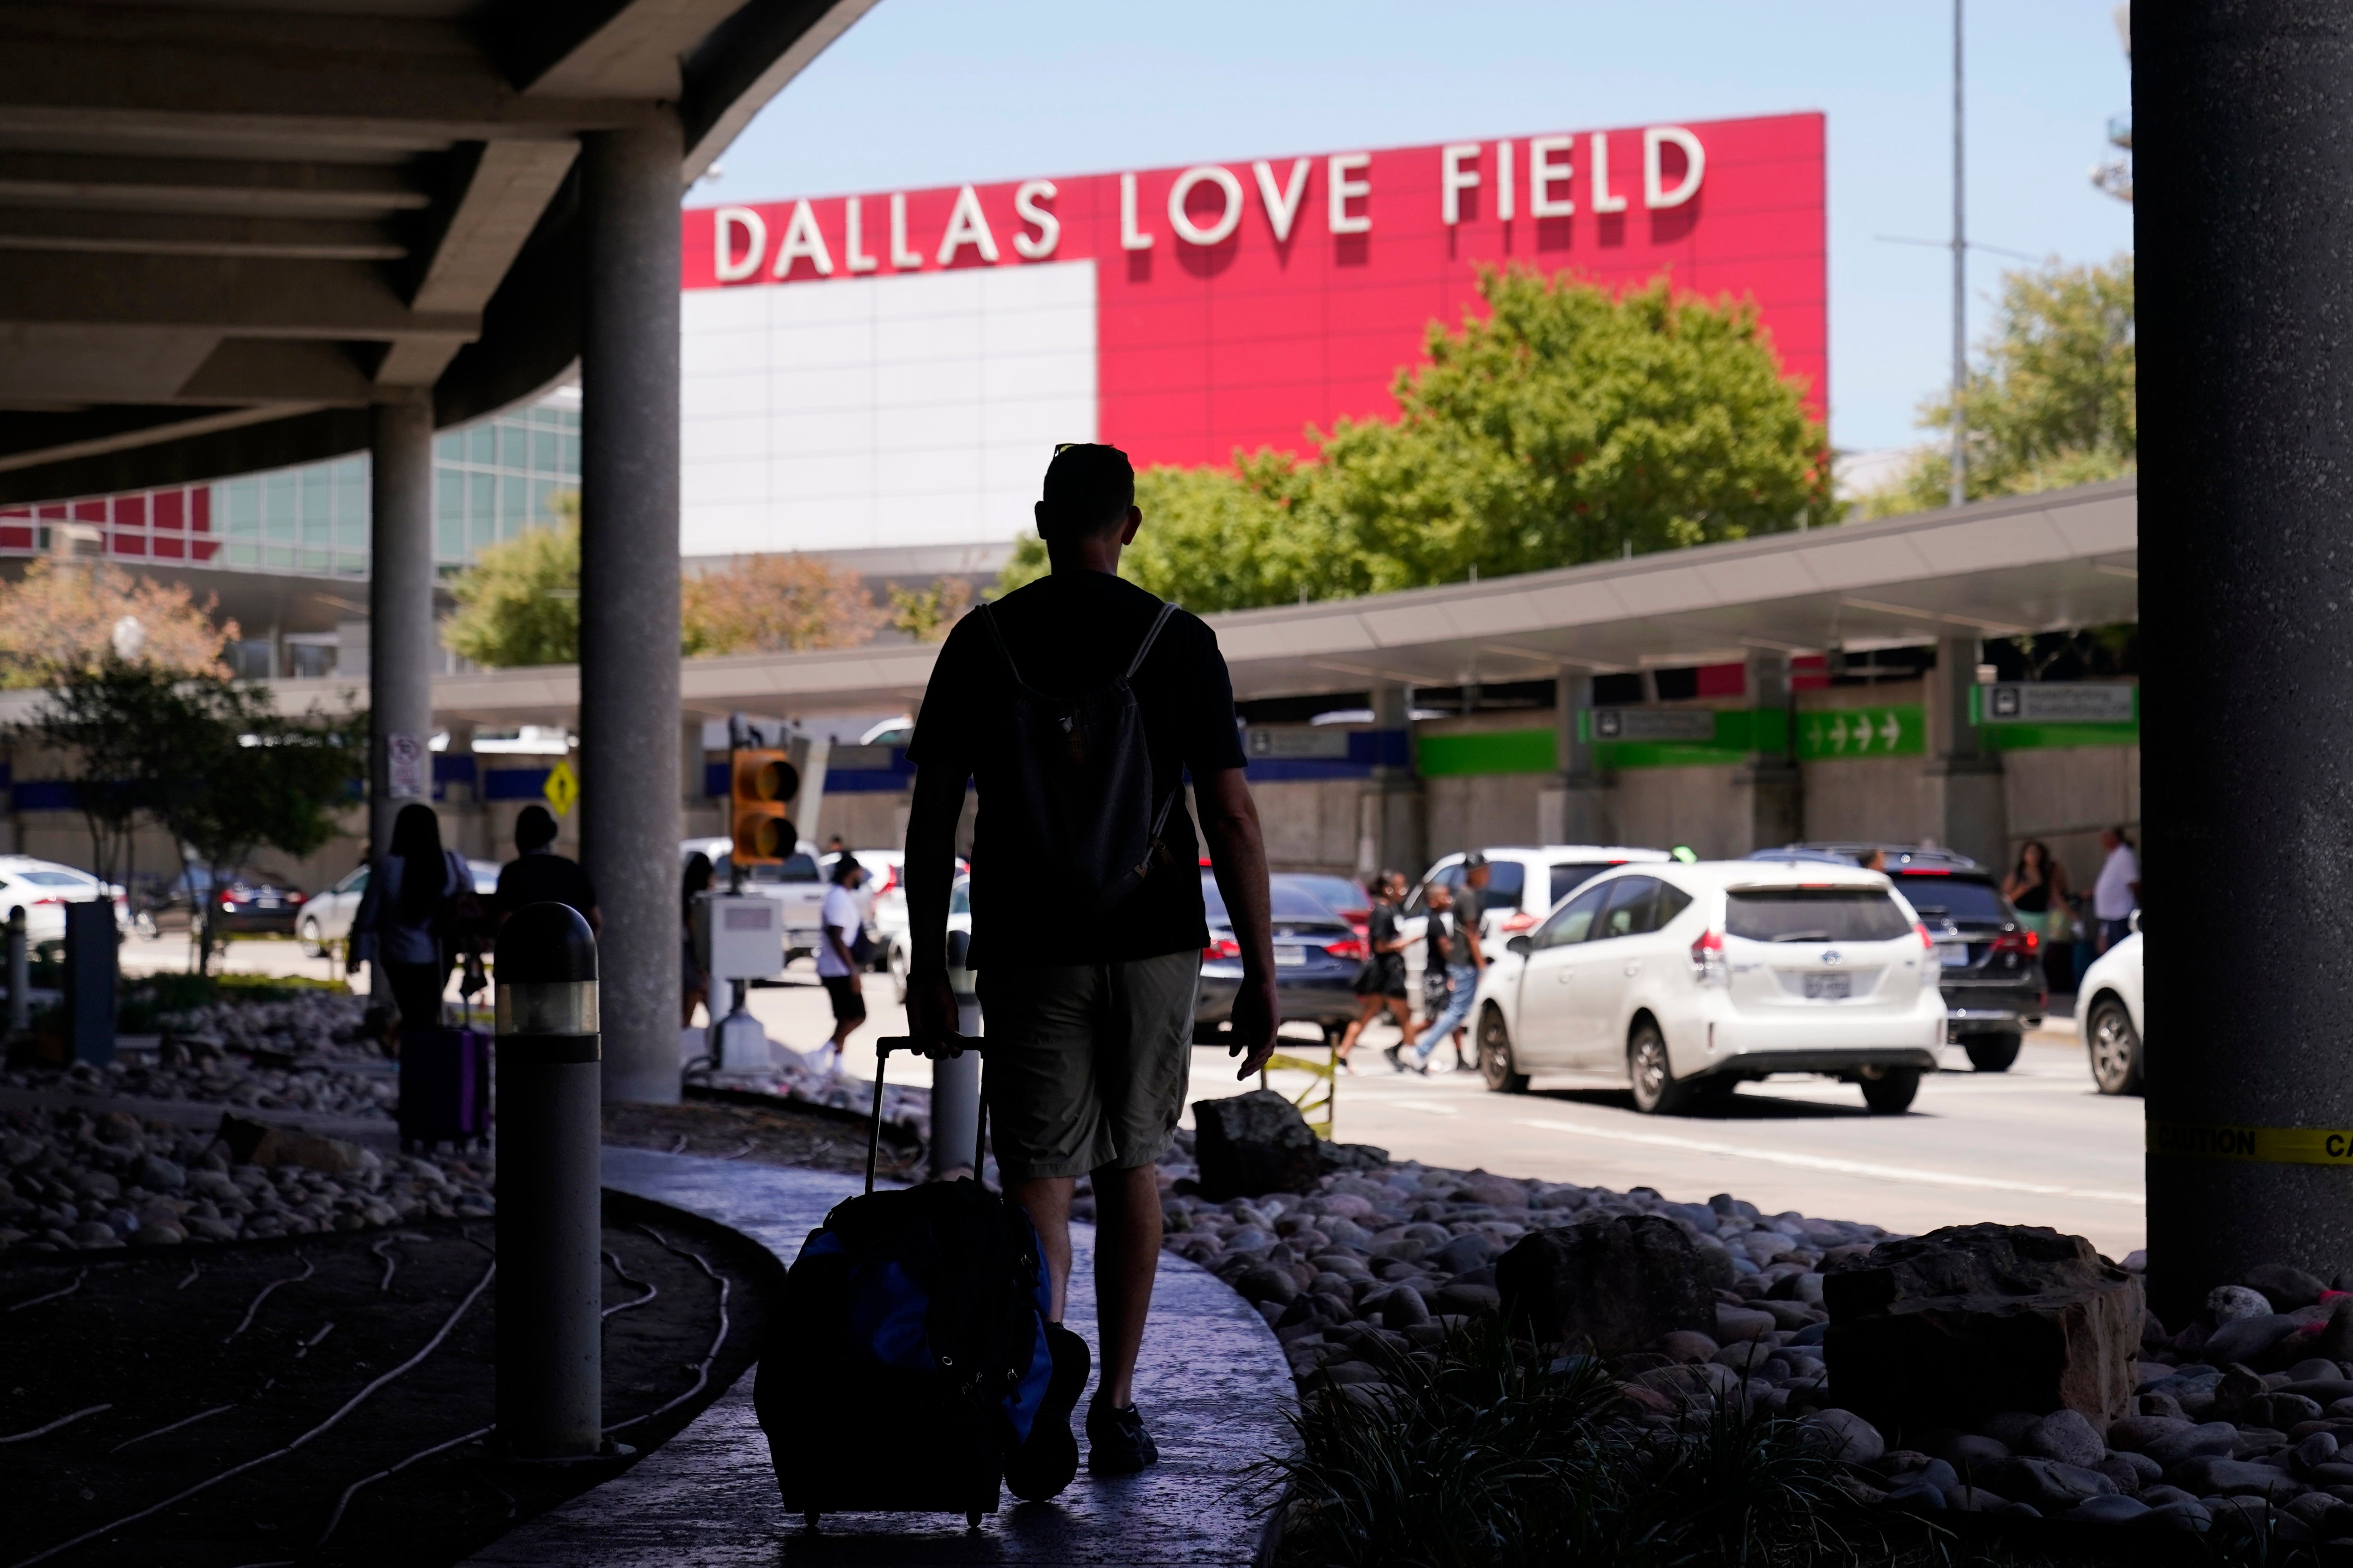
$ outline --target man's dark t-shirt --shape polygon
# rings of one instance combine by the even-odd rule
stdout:
[[[1010,724],[1014,679],[987,629],[975,614],[958,622],[938,657],[907,755],[919,767],[976,779],[979,797],[971,878],[975,967],[1038,967],[1114,962],[1201,949],[1207,942],[1195,825],[1181,803],[1170,813],[1162,837],[1172,859],[1101,918],[1060,904],[1018,863],[992,864],[987,848],[990,752],[982,741]],[[1077,696],[1108,684],[1124,672],[1161,607],[1157,597],[1117,577],[1087,570],[1050,574],[997,602],[990,610],[1023,682],[1055,696]],[[1182,786],[1184,775],[1242,767],[1246,762],[1235,725],[1230,679],[1212,631],[1197,617],[1181,610],[1171,616],[1131,685],[1143,718],[1156,804]]]
[[[554,900],[569,905],[586,919],[596,903],[592,886],[580,866],[570,858],[546,851],[535,851],[519,856],[501,868],[494,898],[495,912],[509,917],[532,903]]]

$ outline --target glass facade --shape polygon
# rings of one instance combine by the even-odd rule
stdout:
[[[0,510],[0,554],[31,554],[51,549],[53,530],[60,523],[94,528],[104,536],[107,555],[129,564],[180,560],[235,570],[364,579],[368,574],[370,538],[369,458],[364,454],[340,460],[167,490]],[[551,497],[578,488],[580,470],[580,415],[576,389],[565,388],[536,405],[438,436],[435,446],[435,559],[445,570],[465,566],[484,546],[554,520]]]

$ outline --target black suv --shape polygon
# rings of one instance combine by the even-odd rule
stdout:
[[[1964,1047],[1975,1069],[2003,1072],[2016,1060],[2025,1031],[2041,1026],[2046,999],[2038,936],[2021,924],[1992,872],[1967,856],[1946,850],[1867,843],[1811,843],[1755,852],[1752,859],[1817,858],[1861,865],[1875,853],[1896,889],[1917,911],[1938,952],[1949,1038]]]

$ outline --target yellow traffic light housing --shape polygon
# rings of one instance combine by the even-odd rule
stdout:
[[[732,753],[731,782],[731,814],[732,856],[734,865],[779,864],[797,851],[797,833],[786,813],[799,785],[799,774],[784,752],[772,750],[740,750]]]

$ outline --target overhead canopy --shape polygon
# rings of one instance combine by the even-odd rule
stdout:
[[[1954,636],[2002,636],[2137,620],[2137,488],[2129,479],[2025,498],[1459,585],[1210,616],[1241,699],[1360,690],[1375,681],[1438,686],[1739,660],[1754,648],[1796,652],[1915,644]],[[908,706],[920,699],[937,651],[931,645],[904,645],[684,660],[682,695],[688,716],[873,712]],[[436,713],[487,724],[572,723],[577,710],[577,670],[554,667],[441,677],[433,687]],[[302,685],[327,695],[333,682],[286,683],[290,699]]]
[[[366,405],[401,389],[431,389],[438,424],[470,420],[529,396],[562,375],[577,354],[581,260],[575,198],[579,136],[678,113],[685,132],[683,190],[764,103],[876,0],[175,0],[169,4],[0,2],[0,502],[20,502],[180,483],[331,458],[366,445]]]

